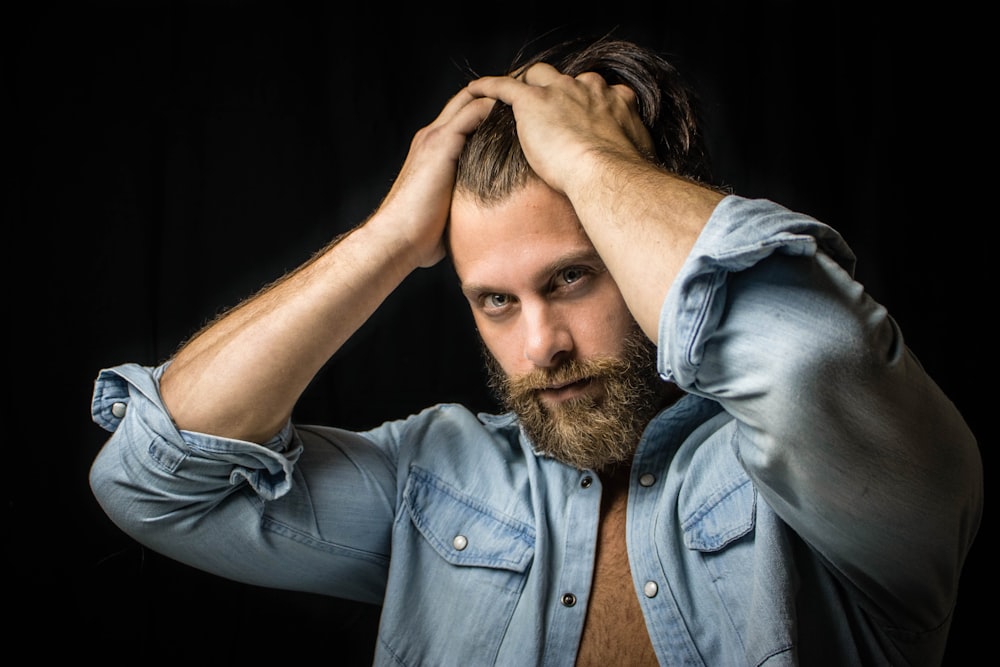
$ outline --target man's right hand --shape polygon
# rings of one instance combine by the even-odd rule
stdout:
[[[448,102],[433,122],[419,130],[412,139],[409,151],[402,167],[389,192],[367,224],[391,224],[413,250],[415,267],[429,267],[441,260],[445,255],[443,235],[449,212],[455,179],[456,165],[467,135],[474,130],[490,111],[495,101],[489,98],[475,97],[464,88]]]
[[[415,135],[399,175],[377,210],[361,225],[320,252],[303,265],[209,325],[179,350],[162,376],[160,393],[178,428],[255,442],[265,442],[287,422],[297,401],[316,373],[415,268],[436,265],[444,256],[443,234],[449,213],[458,157],[467,136],[491,110],[494,100],[474,96],[464,89],[446,104],[437,118]]]

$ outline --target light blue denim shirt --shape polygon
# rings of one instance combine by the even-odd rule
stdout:
[[[852,279],[854,256],[833,229],[769,202],[729,196],[718,206],[662,306],[658,366],[688,394],[649,423],[637,450],[629,487],[627,537],[632,580],[655,651],[662,665],[933,665],[941,661],[963,561],[979,524],[982,506],[982,470],[977,444],[959,413],[912,356],[892,318]],[[91,487],[110,518],[134,539],[178,561],[239,581],[382,604],[376,665],[574,665],[591,589],[601,493],[600,478],[536,454],[512,415],[476,415],[459,405],[439,405],[360,434],[323,426],[288,425],[265,446],[176,429],[158,394],[162,369],[129,364],[101,371],[94,387],[93,418],[112,435],[91,468]]]

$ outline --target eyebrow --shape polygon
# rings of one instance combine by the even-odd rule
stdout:
[[[546,277],[551,276],[561,270],[581,263],[598,264],[601,269],[605,268],[603,261],[594,247],[566,253],[556,258],[543,267],[537,274]],[[504,289],[493,287],[486,283],[461,283],[461,290],[466,297],[470,298],[480,294],[501,293],[507,293]]]

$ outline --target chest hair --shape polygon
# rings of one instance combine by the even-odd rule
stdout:
[[[591,596],[585,621],[577,663],[581,667],[593,666],[624,665],[635,667],[658,665],[633,584],[626,546],[626,514],[628,487],[628,467],[622,471],[602,476],[604,490],[602,502]]]

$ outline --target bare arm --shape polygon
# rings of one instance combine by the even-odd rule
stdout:
[[[486,77],[471,83],[470,93],[498,99],[513,106],[521,145],[531,166],[550,187],[568,196],[590,239],[615,278],[632,313],[649,338],[656,340],[661,306],[666,293],[722,194],[678,177],[652,165],[643,154],[651,150],[651,141],[636,112],[634,92],[622,85],[609,86],[598,74],[586,73],[574,78],[563,74],[543,63],[531,66],[521,78]]]
[[[415,268],[436,264],[444,255],[442,240],[454,179],[455,164],[467,133],[475,128],[493,104],[492,100],[474,98],[464,90],[450,100],[436,119],[416,134],[401,171],[381,206],[365,223],[333,243],[301,267],[218,319],[179,350],[161,381],[161,394],[178,428],[256,442],[264,442],[286,423],[298,398],[322,366]]]

